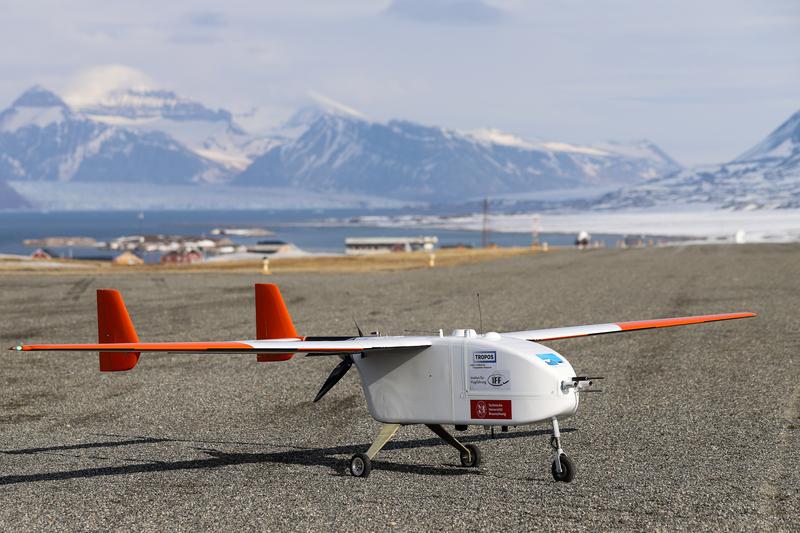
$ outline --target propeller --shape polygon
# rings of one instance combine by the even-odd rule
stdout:
[[[332,371],[320,389],[313,401],[315,403],[322,399],[326,393],[336,385],[349,370],[353,364],[353,360],[350,354],[340,355],[341,361]],[[354,316],[353,318],[354,323],[360,337],[364,337],[364,335]]]
[[[332,371],[317,394],[313,402],[318,402],[348,371],[353,364],[353,360],[350,354],[340,356],[342,360]]]

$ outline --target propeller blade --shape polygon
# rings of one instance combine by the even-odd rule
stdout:
[[[315,403],[319,401],[347,372],[353,364],[352,356],[347,355],[342,358],[342,360],[332,371],[324,383],[313,401]]]
[[[360,327],[355,318],[354,316],[353,319],[353,320],[358,332],[359,336],[362,337],[364,336],[363,332]]]

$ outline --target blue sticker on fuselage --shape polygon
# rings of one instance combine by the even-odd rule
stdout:
[[[553,353],[549,353],[547,354],[536,354],[540,359],[549,365],[554,366],[562,363],[564,361],[560,357]]]

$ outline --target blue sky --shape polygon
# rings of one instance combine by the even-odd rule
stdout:
[[[400,118],[460,129],[493,127],[530,138],[584,143],[650,138],[684,164],[725,161],[746,150],[800,107],[800,2],[784,0],[694,0],[649,1],[637,0],[552,1],[536,0],[361,0],[286,2],[228,0],[224,2],[75,0],[71,2],[31,0],[4,5],[0,25],[0,106],[5,107],[26,87],[38,83],[75,98],[122,84],[139,83],[168,88],[213,106],[243,112],[255,107],[260,111],[251,124],[271,125],[315,98],[339,101],[377,120]]]

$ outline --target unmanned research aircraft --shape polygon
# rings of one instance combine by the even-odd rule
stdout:
[[[498,333],[477,334],[474,329],[456,329],[450,335],[420,336],[365,336],[358,327],[358,336],[324,337],[299,336],[277,286],[272,284],[255,284],[256,340],[217,342],[140,342],[120,293],[111,289],[97,290],[98,344],[65,344],[19,345],[10,349],[21,351],[98,351],[100,372],[130,371],[137,363],[141,352],[169,352],[229,354],[255,353],[259,362],[287,361],[297,352],[312,356],[335,356],[341,360],[331,373],[314,399],[318,401],[355,365],[359,372],[369,412],[373,418],[383,424],[376,438],[366,452],[353,455],[349,463],[349,472],[355,477],[368,477],[372,460],[403,425],[423,424],[459,452],[463,467],[477,467],[482,459],[479,449],[474,444],[463,444],[443,427],[451,425],[462,431],[470,425],[509,427],[547,421],[552,425],[551,444],[554,454],[551,470],[555,481],[571,482],[575,475],[575,466],[562,449],[558,420],[576,414],[580,392],[591,391],[593,377],[577,375],[565,357],[538,342],[544,341],[751,317],[757,316],[748,312],[624,322]]]

